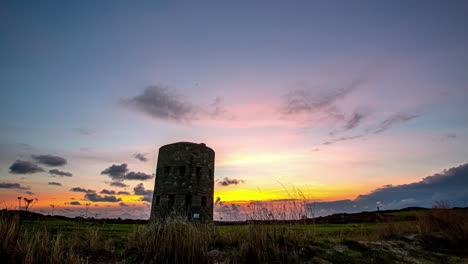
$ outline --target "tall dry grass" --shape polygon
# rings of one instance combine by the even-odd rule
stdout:
[[[285,226],[271,225],[263,225],[251,224],[237,233],[233,234],[229,237],[221,237],[221,241],[229,241],[235,250],[231,250],[230,261],[233,263],[300,263],[300,259],[301,250],[308,244],[308,240],[312,238],[308,236],[303,232],[297,229],[293,230]]]
[[[299,221],[289,225],[272,222],[265,224],[254,221],[247,225],[235,227],[234,232],[221,231],[210,224],[188,222],[181,219],[169,219],[137,229],[126,236],[106,236],[96,226],[65,232],[50,232],[43,228],[25,229],[18,215],[14,216],[10,215],[0,215],[0,263],[7,263],[176,263],[215,263],[214,253],[218,255],[216,259],[224,263],[301,263],[315,256],[335,262],[333,245],[343,243],[352,235],[356,235],[356,230],[346,229],[328,231],[324,233],[316,233],[314,225],[307,225]],[[402,237],[405,233],[419,231],[424,243],[432,247],[440,247],[442,242],[447,247],[462,247],[467,244],[467,213],[439,206],[432,209],[431,213],[420,217],[418,221],[408,222],[390,222],[378,224],[375,229],[363,228],[362,235],[367,240],[377,240]],[[340,253],[341,262],[355,260]]]
[[[115,243],[101,234],[100,230],[93,227],[66,233],[62,232],[50,232],[46,229],[39,226],[33,229],[25,229],[20,220],[18,215],[2,215],[0,217],[0,257],[1,263],[24,263],[28,264],[39,263],[88,263],[90,260],[97,261],[105,259],[107,261],[121,257],[121,252],[115,249]]]
[[[134,263],[209,263],[208,251],[214,236],[212,225],[198,223],[191,223],[176,219],[153,223],[146,228],[142,228],[129,235],[127,249],[127,261]]]
[[[12,217],[1,215],[0,218],[0,258],[3,263],[55,263],[83,263],[87,261],[74,251],[72,246],[66,241],[60,233],[55,236],[51,236],[48,232],[44,231],[30,232],[22,229],[19,223],[19,217],[17,216]]]
[[[419,230],[424,242],[431,248],[443,248],[457,251],[468,252],[468,214],[466,210],[458,210],[450,208],[449,204],[445,202],[437,202],[432,208],[430,213],[419,217],[418,224]]]

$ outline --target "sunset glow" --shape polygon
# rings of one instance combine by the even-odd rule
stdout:
[[[465,183],[460,175],[468,156],[468,119],[466,103],[468,99],[468,44],[466,3],[447,3],[442,7],[438,2],[382,3],[371,1],[366,3],[305,1],[285,7],[276,3],[244,5],[237,1],[220,4],[195,2],[186,6],[170,3],[149,2],[133,9],[131,2],[122,2],[110,9],[101,3],[55,3],[49,7],[41,1],[27,5],[10,1],[0,4],[1,29],[0,54],[0,106],[0,202],[4,208],[19,208],[18,197],[38,198],[32,210],[47,214],[54,204],[55,213],[71,216],[82,215],[87,203],[89,212],[100,217],[147,218],[151,207],[159,147],[181,141],[204,143],[215,151],[215,217],[226,219],[242,219],[247,217],[250,203],[257,200],[276,207],[279,200],[300,200],[317,205],[322,215],[345,211],[371,210],[412,206],[429,206],[436,200],[448,200],[455,205],[466,206]],[[441,175],[458,179],[449,184],[425,183],[424,177]],[[430,186],[430,196],[411,191],[414,186]],[[337,207],[349,201],[356,207]],[[398,198],[388,194],[402,191]],[[443,171],[455,168],[452,174]]]

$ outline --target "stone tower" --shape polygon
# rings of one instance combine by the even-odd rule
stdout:
[[[151,210],[150,223],[159,218],[164,218],[170,215],[206,222],[213,220],[214,171],[214,166],[215,152],[203,143],[178,142],[160,147],[159,152],[156,171],[156,178]]]

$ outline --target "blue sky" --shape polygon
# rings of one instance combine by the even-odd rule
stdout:
[[[468,4],[464,1],[299,1],[286,3],[282,1],[195,1],[189,2],[129,1],[3,1],[0,5],[0,81],[2,110],[0,114],[0,180],[29,186],[37,196],[58,193],[63,200],[71,187],[105,188],[107,178],[99,173],[113,164],[127,163],[134,170],[150,174],[154,171],[158,147],[176,141],[205,142],[217,152],[217,180],[227,177],[245,180],[236,186],[217,186],[217,192],[233,201],[237,190],[241,201],[257,195],[251,194],[260,187],[272,191],[272,197],[283,197],[277,182],[287,182],[311,191],[313,198],[327,200],[351,198],[386,184],[406,184],[466,162],[468,137],[466,107],[467,98],[468,38]],[[51,177],[45,172],[21,176],[10,173],[9,168],[16,160],[31,160],[31,155],[56,155],[68,159],[67,169],[75,175],[59,188],[44,185]],[[132,157],[136,153],[146,154],[149,162],[141,162]],[[9,190],[3,200],[10,200],[18,190]],[[157,98],[170,99],[163,110]],[[144,182],[146,189],[154,188],[154,179]],[[163,118],[160,111],[169,111],[173,118]]]

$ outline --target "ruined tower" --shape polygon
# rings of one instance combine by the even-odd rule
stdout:
[[[186,218],[189,220],[197,220],[205,222],[213,220],[214,171],[214,164],[215,152],[203,143],[180,142],[161,146],[159,152],[156,171],[156,178],[151,210],[150,223],[159,218],[164,218],[171,215]]]

